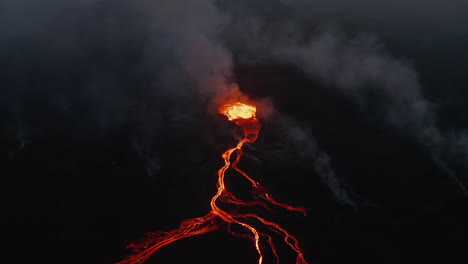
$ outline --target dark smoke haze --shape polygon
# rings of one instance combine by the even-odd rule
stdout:
[[[282,174],[276,181],[265,176],[262,180],[280,185],[298,180],[304,193],[290,196],[292,200],[304,197],[311,200],[317,184],[324,184],[326,192],[337,205],[356,212],[362,207],[378,208],[399,199],[396,185],[413,194],[423,193],[428,196],[468,195],[468,108],[467,99],[468,39],[468,2],[463,0],[434,1],[307,0],[139,0],[135,1],[83,0],[65,1],[1,0],[0,5],[0,99],[3,157],[12,164],[2,173],[8,176],[8,195],[15,210],[30,201],[28,186],[36,184],[45,190],[63,187],[53,178],[45,178],[41,183],[41,170],[34,176],[23,177],[24,160],[35,160],[45,149],[55,154],[43,166],[53,166],[52,172],[79,171],[79,161],[61,162],[60,157],[85,142],[83,153],[101,154],[92,148],[96,142],[112,142],[110,135],[127,139],[131,158],[152,181],[162,175],[168,175],[167,183],[194,184],[198,174],[210,173],[216,166],[209,162],[225,148],[226,140],[238,135],[216,114],[216,104],[233,97],[250,98],[260,106],[260,119],[265,125],[257,143],[246,147],[246,159],[261,171],[274,173],[275,168],[292,167],[304,173]],[[190,164],[173,177],[169,171],[175,158],[182,156]],[[203,176],[204,185],[191,195],[211,192],[212,178]],[[77,180],[63,174],[60,182],[72,189]],[[386,166],[399,169],[380,168],[375,161],[388,159]],[[112,185],[113,179],[109,176],[101,180]],[[418,153],[409,160],[404,153]],[[130,170],[122,177],[132,177]],[[383,181],[381,187],[372,184]],[[384,186],[394,180],[395,185]]]
[[[445,37],[457,37],[466,19],[460,12],[467,5],[453,0],[440,6],[436,1],[425,2],[416,24],[410,22],[415,17],[408,11],[418,7],[421,3],[360,1],[350,3],[315,1],[219,1],[118,1],[111,4],[107,1],[78,1],[68,2],[48,0],[39,4],[34,1],[7,1],[3,4],[4,22],[2,55],[6,79],[3,85],[7,108],[15,117],[21,149],[29,134],[43,130],[52,117],[46,113],[37,117],[27,116],[35,104],[44,105],[57,116],[64,118],[81,106],[93,116],[82,122],[95,122],[98,127],[106,127],[133,119],[143,123],[157,123],[157,101],[171,101],[176,109],[170,115],[191,115],[186,111],[194,106],[181,109],[177,105],[185,105],[190,101],[205,101],[217,95],[229,93],[229,81],[233,76],[232,49],[241,58],[240,63],[271,63],[288,64],[301,70],[341,93],[354,99],[370,117],[412,135],[432,152],[436,160],[453,175],[456,174],[445,163],[451,160],[463,165],[468,163],[468,139],[464,130],[441,131],[435,122],[438,116],[434,103],[426,98],[416,69],[405,59],[399,59],[386,51],[382,42],[370,33],[348,34],[335,27],[324,26],[323,21],[337,23],[351,21],[356,25],[367,24],[365,20],[382,19],[366,30],[383,30],[390,35],[405,34],[404,29],[427,35],[441,34],[439,28],[431,27],[431,20],[437,14],[443,14],[447,19],[443,20]],[[462,191],[466,193],[465,187],[456,176],[452,176]],[[294,93],[294,87],[284,87],[287,92]],[[27,103],[35,93],[40,98]],[[402,11],[395,18],[392,9]],[[149,131],[146,136],[150,137],[157,131]],[[27,122],[40,122],[33,127]],[[382,99],[375,104],[375,96]],[[36,119],[48,119],[44,123]]]

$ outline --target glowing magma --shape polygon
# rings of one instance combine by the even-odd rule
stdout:
[[[236,146],[224,152],[222,156],[225,164],[218,172],[217,193],[210,199],[211,210],[206,216],[184,220],[178,229],[167,232],[149,232],[143,241],[130,243],[127,247],[132,253],[116,264],[140,264],[144,262],[156,251],[162,247],[183,238],[207,233],[216,230],[224,224],[241,226],[245,233],[239,234],[228,228],[232,235],[251,238],[258,254],[258,264],[262,264],[264,259],[264,248],[261,243],[267,243],[278,264],[280,260],[275,244],[274,237],[281,237],[284,243],[292,249],[297,255],[295,264],[308,264],[299,245],[298,240],[277,223],[265,219],[254,213],[244,213],[230,212],[219,207],[220,204],[231,205],[248,208],[255,206],[261,206],[268,208],[268,202],[276,206],[282,207],[288,210],[297,211],[306,214],[305,209],[290,206],[276,201],[260,184],[243,171],[237,167],[242,155],[242,147],[247,142],[253,143],[257,138],[261,127],[256,117],[256,107],[239,102],[231,104],[227,104],[220,107],[219,112],[241,127],[244,133],[244,138],[239,141]],[[239,199],[226,189],[224,178],[226,172],[230,167],[239,173],[250,182],[253,189],[254,202],[246,202]],[[231,156],[236,151],[236,158],[231,162]]]
[[[219,112],[222,114],[227,116],[229,121],[238,120],[255,119],[256,117],[256,107],[238,102],[237,103],[229,104],[224,105],[220,107]]]

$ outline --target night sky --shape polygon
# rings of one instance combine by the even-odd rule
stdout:
[[[353,263],[465,263],[468,240],[468,17],[468,2],[461,0],[370,1],[307,0],[138,0],[82,0],[64,1],[0,0],[0,155],[6,206],[3,211],[5,220],[3,240],[7,245],[5,258],[15,263],[115,263],[128,253],[124,246],[151,231],[169,231],[177,228],[182,220],[202,216],[210,211],[210,199],[216,192],[217,171],[223,164],[221,153],[234,146],[242,134],[238,127],[216,112],[216,105],[237,85],[242,93],[259,106],[258,118],[263,125],[258,140],[245,146],[243,158],[239,166],[266,187],[279,201],[308,208],[308,216],[276,208],[267,217],[280,223],[298,238],[310,264]],[[213,233],[181,240],[159,250],[147,263],[257,263],[257,254],[250,240],[233,236],[223,228]],[[248,186],[234,174],[228,175],[226,184],[240,197],[249,197]],[[294,263],[294,255],[278,242],[283,263]],[[272,256],[267,256],[265,263],[274,263]]]

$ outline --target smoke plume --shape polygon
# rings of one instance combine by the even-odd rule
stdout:
[[[468,194],[467,190],[459,176],[454,176],[453,170],[448,171],[449,164],[466,167],[468,163],[467,131],[442,131],[437,125],[438,114],[435,105],[425,97],[417,72],[407,60],[395,57],[385,50],[384,46],[375,36],[365,33],[346,33],[334,25],[320,23],[304,16],[304,9],[299,8],[307,4],[301,1],[280,1],[268,6],[259,4],[263,1],[256,1],[252,4],[241,1],[236,3],[230,2],[229,10],[235,10],[233,17],[225,35],[228,45],[239,53],[240,60],[244,63],[273,63],[290,65],[303,71],[326,86],[333,88],[338,92],[354,100],[367,118],[388,125],[397,132],[410,135],[431,152],[441,170],[450,176],[464,194]],[[314,10],[313,4],[306,5]],[[316,6],[321,11],[323,6]]]
[[[397,132],[411,135],[430,151],[436,164],[454,180],[463,192],[467,192],[451,165],[462,166],[468,164],[468,137],[464,131],[443,131],[437,124],[438,113],[434,104],[425,97],[416,71],[409,62],[391,55],[377,38],[365,33],[349,34],[334,26],[326,26],[317,19],[309,19],[304,10],[305,1],[216,1],[212,0],[190,1],[118,1],[96,0],[63,2],[52,0],[42,1],[40,5],[33,0],[3,2],[2,30],[0,55],[6,79],[2,81],[6,91],[0,100],[8,106],[6,111],[19,118],[13,118],[14,133],[21,142],[15,149],[22,149],[38,135],[48,135],[50,127],[62,124],[60,129],[79,134],[102,134],[126,125],[134,127],[134,149],[147,161],[149,174],[155,173],[160,165],[154,151],[149,146],[155,145],[155,134],[161,138],[168,135],[166,128],[179,127],[182,135],[197,124],[205,122],[207,110],[213,112],[210,104],[233,98],[245,98],[235,83],[233,53],[238,57],[240,63],[286,64],[301,70],[325,85],[350,98],[361,107],[363,115],[372,120],[386,124]],[[331,157],[320,151],[311,133],[306,133],[304,128],[289,120],[293,143],[307,146],[305,151],[317,172],[339,201],[346,204],[353,203],[330,164]],[[315,6],[309,3],[306,9],[325,10],[321,1]],[[285,92],[294,92],[293,87],[285,87]]]

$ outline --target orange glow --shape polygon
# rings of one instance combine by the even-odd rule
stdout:
[[[285,229],[278,224],[253,213],[244,213],[230,212],[218,206],[224,204],[234,205],[238,207],[249,208],[259,205],[269,210],[269,203],[287,210],[296,211],[306,214],[306,210],[278,202],[256,181],[246,173],[237,167],[243,153],[242,148],[246,142],[254,142],[257,138],[261,127],[256,117],[256,107],[238,102],[233,104],[227,104],[220,107],[219,112],[241,127],[244,133],[244,138],[239,141],[236,146],[227,150],[221,155],[224,161],[224,166],[218,170],[217,193],[210,199],[211,210],[206,216],[184,220],[178,229],[167,232],[154,232],[146,233],[147,237],[142,241],[129,244],[127,247],[132,253],[116,264],[142,264],[158,249],[183,238],[208,233],[217,229],[224,223],[228,223],[228,231],[233,235],[251,238],[258,255],[258,264],[262,264],[264,259],[264,253],[265,247],[261,244],[266,244],[275,258],[277,264],[281,263],[277,251],[274,238],[279,236],[287,247],[296,253],[296,264],[308,264],[299,245],[297,238],[293,236]],[[254,202],[245,202],[235,197],[233,193],[229,192],[224,181],[228,168],[233,169],[251,183]],[[231,231],[230,225],[236,225],[244,227],[245,233],[241,234]],[[231,162],[231,156],[236,151],[236,158]]]
[[[229,121],[231,121],[241,119],[252,119],[256,118],[256,107],[254,106],[248,105],[243,103],[237,102],[238,103],[231,104],[227,104],[220,107],[219,112],[222,114],[227,116]]]

